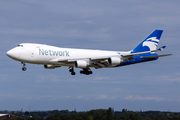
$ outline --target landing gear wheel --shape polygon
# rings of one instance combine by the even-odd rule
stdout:
[[[84,74],[84,70],[83,72],[81,69],[80,74]]]
[[[27,65],[23,62],[20,62],[24,65],[23,66],[22,70],[25,71],[28,69],[25,67]]]
[[[69,72],[73,72],[73,69],[69,69]]]
[[[75,75],[76,73],[75,72],[71,72],[71,75]]]
[[[89,70],[89,74],[92,74],[94,72],[90,71]]]
[[[71,75],[75,75],[77,73],[74,72],[74,68],[72,67],[70,67],[69,72],[71,72]]]
[[[80,74],[83,74],[88,75],[94,73],[89,69],[91,68],[86,68],[82,70],[81,69]]]
[[[28,69],[25,67],[23,67],[22,70],[25,71]]]

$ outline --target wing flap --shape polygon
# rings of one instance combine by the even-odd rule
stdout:
[[[109,65],[107,61],[102,61],[94,62],[96,61],[91,61],[91,66],[95,68],[96,69],[106,67],[110,66]]]
[[[102,68],[102,67],[97,65],[97,64],[92,63],[91,66],[95,68],[96,69]]]

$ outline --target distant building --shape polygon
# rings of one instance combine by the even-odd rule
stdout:
[[[0,120],[2,120],[7,119],[7,120],[13,117],[15,118],[19,118],[18,117],[13,115],[7,114],[0,114]]]

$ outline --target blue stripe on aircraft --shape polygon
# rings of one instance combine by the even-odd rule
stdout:
[[[132,56],[136,59],[132,60],[130,60],[123,63],[121,63],[115,67],[125,66],[126,65],[134,64],[142,62],[145,62],[155,60],[159,59],[157,58],[159,57],[148,59],[142,59],[139,57],[144,57],[157,56],[157,54],[146,54],[142,55]]]

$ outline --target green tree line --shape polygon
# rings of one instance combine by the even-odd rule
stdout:
[[[18,116],[20,116],[16,119],[17,118],[12,118],[9,120],[180,120],[180,113],[174,112],[169,112],[151,111],[146,111],[142,112],[142,111],[137,112],[129,111],[125,109],[124,109],[121,111],[116,111],[114,112],[112,108],[108,108],[110,109],[102,109],[92,110],[85,112],[80,112],[64,110],[59,111],[59,110],[48,111],[24,112],[26,113],[18,112],[11,112],[11,114]],[[5,113],[4,111],[3,113]]]

